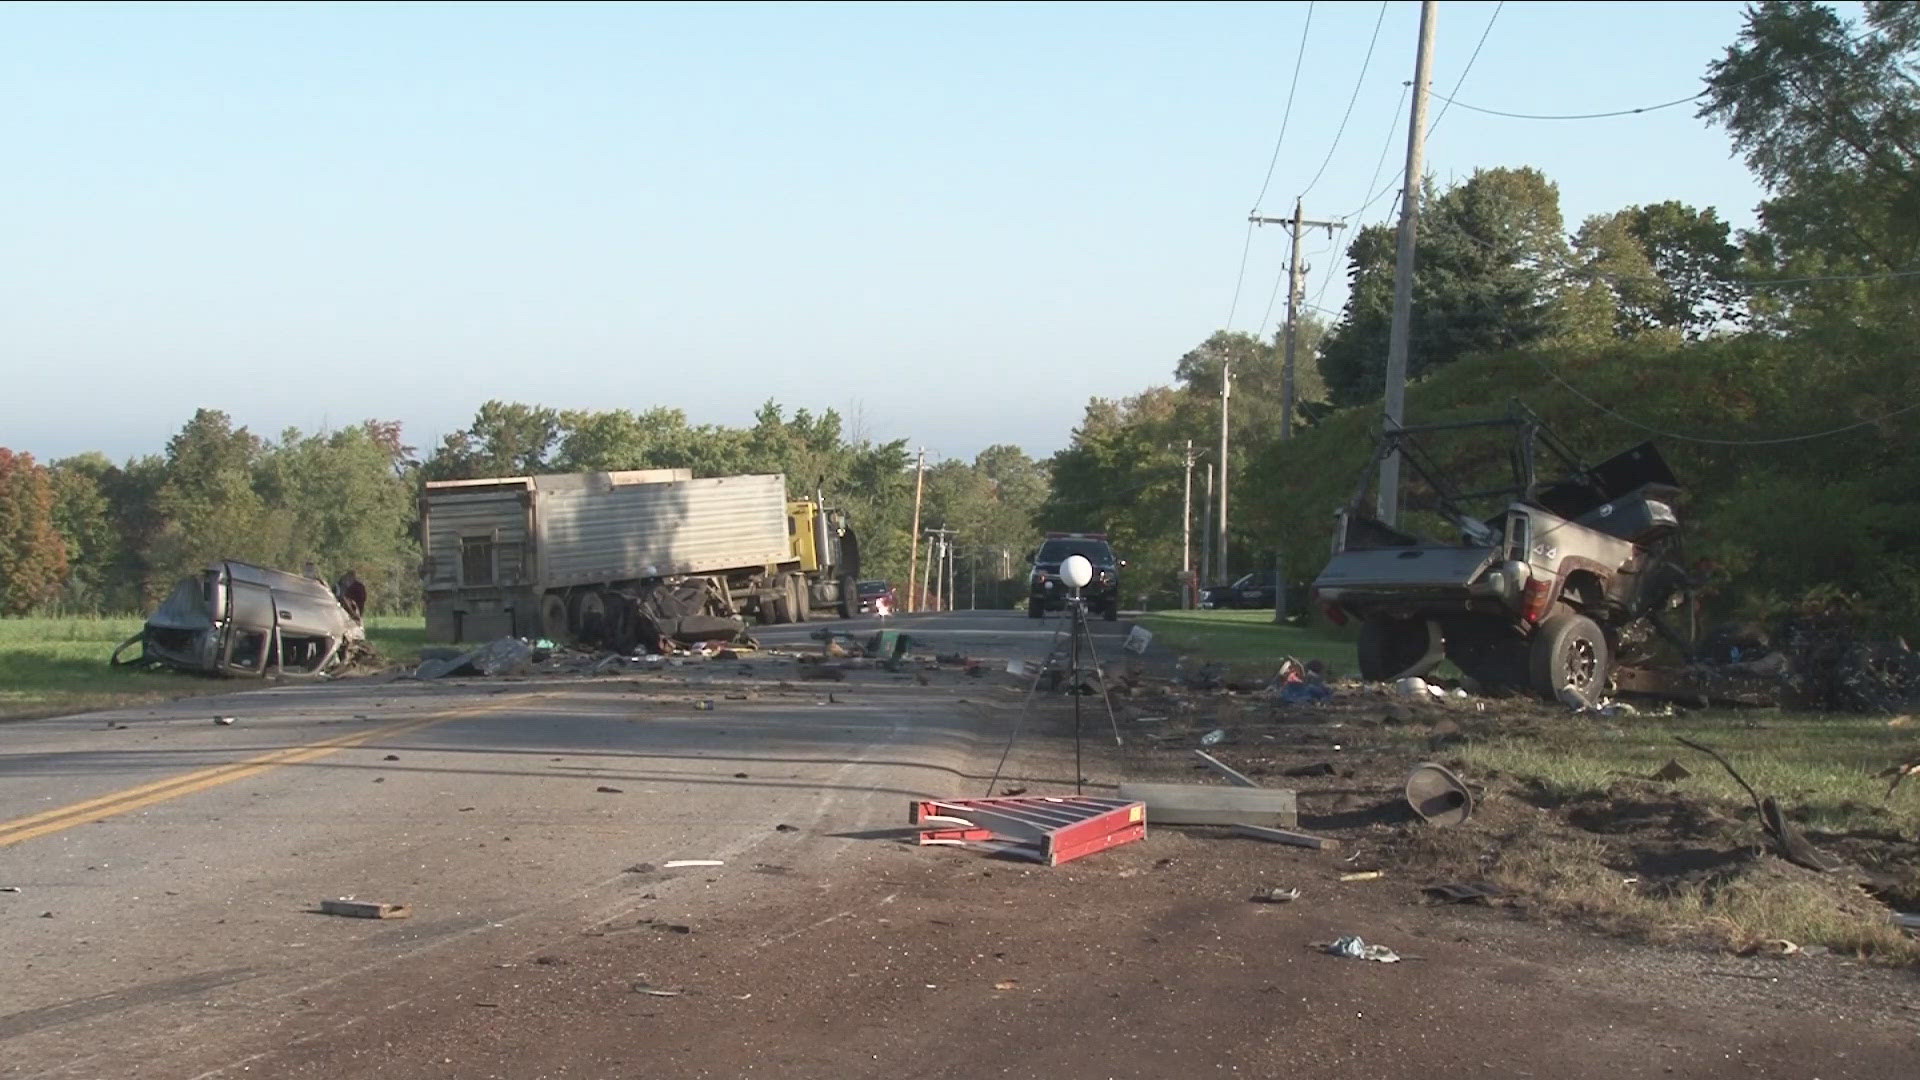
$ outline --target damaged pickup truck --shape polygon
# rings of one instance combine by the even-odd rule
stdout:
[[[1667,464],[1650,442],[1588,467],[1528,412],[1518,410],[1503,419],[1406,427],[1385,433],[1350,505],[1338,514],[1332,557],[1314,584],[1313,600],[1333,622],[1361,621],[1358,656],[1361,677],[1379,681],[1428,673],[1444,659],[1484,686],[1525,688],[1549,698],[1595,702],[1605,695],[1617,665],[1647,660],[1665,639],[1685,655],[1693,632],[1692,584],[1679,560],[1680,526],[1673,507],[1682,490]],[[1503,469],[1511,479],[1487,489],[1462,491],[1445,475],[1422,442],[1441,433],[1503,431],[1511,437]],[[1409,516],[1436,523],[1454,534],[1445,540],[1425,538],[1388,526],[1367,512],[1376,466],[1395,452],[1409,471]],[[1540,481],[1536,456],[1544,449],[1561,467],[1559,480]]]
[[[111,659],[115,666],[165,666],[198,673],[228,676],[313,675],[334,672],[349,666],[367,654],[363,625],[322,581],[232,560],[209,565],[199,576],[183,578],[136,635],[119,645]],[[125,661],[121,655],[137,642],[141,652]]]

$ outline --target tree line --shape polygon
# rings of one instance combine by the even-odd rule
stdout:
[[[214,560],[230,558],[298,571],[311,567],[329,579],[350,568],[368,585],[373,613],[411,612],[421,605],[418,499],[424,481],[538,473],[686,467],[699,476],[784,472],[792,497],[820,495],[849,511],[862,540],[863,574],[904,581],[909,565],[915,463],[903,440],[880,442],[847,430],[839,414],[763,405],[751,426],[694,425],[677,409],[574,411],[492,401],[424,457],[404,442],[399,422],[376,420],[325,433],[284,432],[277,441],[261,438],[219,410],[201,409],[156,453],[117,464],[96,451],[41,464],[29,454],[0,448],[0,614],[145,612],[178,580]],[[984,553],[1012,551],[1015,573],[1034,541],[1032,515],[1046,488],[1046,468],[1016,447],[995,445],[971,461],[937,461],[925,474],[922,520],[960,528],[962,583],[1003,595],[1009,562]]]
[[[1753,229],[1733,230],[1716,210],[1667,201],[1626,207],[1567,226],[1553,180],[1527,165],[1480,168],[1458,184],[1424,183],[1413,288],[1408,423],[1486,416],[1520,400],[1597,458],[1650,437],[1661,445],[1693,489],[1687,508],[1690,552],[1717,577],[1716,596],[1725,614],[1763,614],[1814,598],[1870,609],[1880,621],[1914,628],[1920,605],[1920,415],[1902,411],[1920,389],[1913,354],[1920,326],[1920,5],[1873,1],[1851,22],[1828,4],[1768,2],[1749,7],[1740,36],[1707,68],[1698,116],[1722,131],[1765,189]],[[1172,602],[1180,561],[1184,450],[1192,438],[1204,466],[1213,456],[1221,365],[1233,366],[1229,561],[1234,572],[1268,567],[1281,554],[1296,585],[1310,581],[1324,560],[1332,513],[1353,491],[1379,423],[1393,284],[1395,227],[1384,223],[1359,229],[1346,250],[1350,296],[1330,327],[1310,326],[1294,440],[1279,441],[1279,353],[1274,342],[1243,333],[1215,333],[1175,362],[1172,382],[1124,398],[1091,400],[1069,446],[1053,460],[1056,482],[1042,516],[1104,526],[1122,540],[1164,602]],[[1443,451],[1446,464],[1475,465],[1484,448]]]

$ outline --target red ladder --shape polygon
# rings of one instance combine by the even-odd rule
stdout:
[[[909,823],[931,827],[921,829],[918,843],[955,845],[973,842],[998,842],[1012,852],[1054,866],[1145,837],[1145,805],[1138,801],[1071,796],[1030,796],[942,800],[916,800],[910,803]]]

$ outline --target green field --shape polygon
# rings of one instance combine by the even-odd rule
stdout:
[[[161,671],[147,671],[113,668],[108,661],[115,646],[140,630],[143,619],[130,617],[0,618],[0,719],[17,719],[106,709],[189,696],[221,693],[244,688],[248,682]],[[376,617],[368,622],[369,637],[376,650],[388,661],[412,661],[425,641],[424,622],[420,617]]]
[[[1300,660],[1319,659],[1327,662],[1334,673],[1351,672],[1355,662],[1353,644],[1317,628],[1275,625],[1271,610],[1170,610],[1147,613],[1136,621],[1154,633],[1156,642],[1179,654],[1251,670],[1270,670],[1281,657],[1290,656]]]

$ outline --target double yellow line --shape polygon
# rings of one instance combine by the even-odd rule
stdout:
[[[498,700],[481,706],[438,713],[281,750],[237,762],[195,771],[40,813],[0,823],[0,848],[80,825],[101,820],[262,773],[273,768],[315,760],[367,741],[404,734],[457,718],[474,716],[501,708],[510,702]]]

